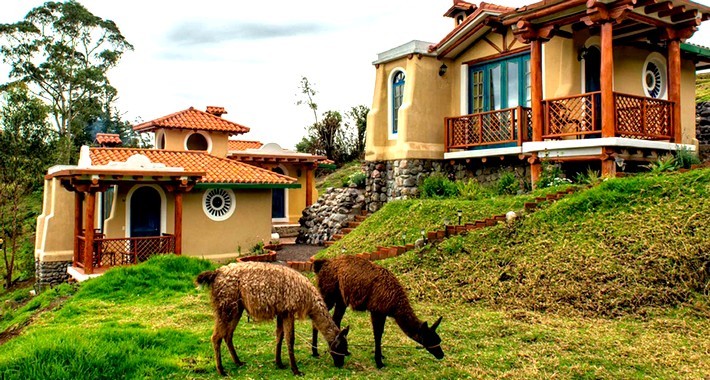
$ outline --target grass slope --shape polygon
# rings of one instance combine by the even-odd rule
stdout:
[[[458,223],[457,210],[463,210],[462,223],[469,223],[513,210],[518,211],[522,210],[525,202],[533,201],[537,197],[565,189],[570,186],[563,186],[538,190],[530,194],[515,196],[496,196],[475,200],[447,199],[443,200],[429,199],[415,199],[396,201],[388,203],[380,210],[370,216],[355,230],[318,255],[319,258],[336,256],[341,254],[343,248],[350,254],[373,251],[379,246],[403,245],[403,233],[407,244],[412,244],[421,236],[420,231],[423,227],[426,231],[443,230],[444,220],[448,219],[450,224]]]
[[[474,232],[467,236],[450,239],[436,248],[419,253],[410,253],[389,266],[401,275],[417,299],[433,302],[442,298],[453,302],[482,304],[498,308],[564,312],[573,314],[614,316],[645,312],[648,308],[693,305],[702,315],[709,316],[708,299],[710,286],[710,168],[686,173],[660,176],[646,175],[630,178],[609,180],[595,188],[575,194],[529,216],[513,227],[499,226]]]
[[[316,188],[319,194],[324,194],[327,188],[332,187],[342,187],[343,181],[355,173],[362,172],[362,163],[359,161],[353,161],[343,165],[342,167],[323,177],[316,179]]]
[[[696,81],[696,102],[706,102],[710,101],[710,73],[698,74]]]

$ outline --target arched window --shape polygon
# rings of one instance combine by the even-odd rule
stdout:
[[[391,132],[394,136],[398,131],[398,112],[401,106],[403,101],[405,78],[405,74],[403,71],[399,71],[394,74],[392,81],[392,127]]]

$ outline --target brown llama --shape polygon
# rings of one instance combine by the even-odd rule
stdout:
[[[291,370],[296,375],[302,375],[297,366],[293,350],[294,342],[294,320],[309,317],[314,325],[325,337],[329,344],[330,352],[336,367],[341,368],[344,363],[344,356],[349,355],[347,339],[348,327],[342,330],[333,321],[318,291],[308,279],[294,270],[283,266],[257,262],[243,262],[223,266],[214,271],[207,271],[199,274],[196,280],[198,284],[211,285],[211,298],[215,316],[215,325],[211,340],[213,345],[217,370],[220,375],[225,375],[221,359],[221,343],[224,339],[233,360],[237,366],[243,365],[236,352],[231,338],[245,309],[254,321],[265,321],[277,319],[275,361],[276,366],[281,369],[285,367],[281,359],[281,349],[284,336],[286,337]]]
[[[423,346],[439,360],[445,356],[440,346],[441,340],[436,330],[442,320],[441,316],[431,327],[418,319],[411,306],[404,288],[390,271],[365,259],[354,256],[343,256],[330,260],[315,260],[314,265],[319,289],[329,310],[335,306],[333,317],[336,324],[340,325],[347,306],[356,311],[370,311],[375,343],[375,361],[378,369],[384,366],[382,359],[381,340],[387,316],[392,317],[407,336]],[[313,356],[318,356],[317,343],[317,331],[313,329]]]

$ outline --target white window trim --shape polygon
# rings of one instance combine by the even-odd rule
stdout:
[[[290,221],[289,216],[289,189],[283,189],[284,191],[284,217],[282,218],[272,218],[272,222],[288,222]],[[281,164],[277,166],[279,168],[283,171],[284,175],[289,176],[289,171]],[[272,202],[273,200],[273,195],[272,197]]]
[[[394,133],[392,132],[393,128],[393,79],[396,74],[400,71],[404,73],[405,77],[405,88],[408,76],[406,72],[403,67],[395,67],[390,73],[388,77],[387,87],[388,89],[387,94],[388,98],[387,102],[388,106],[388,119],[387,123],[388,129],[388,140],[396,140],[399,133]],[[403,94],[403,100],[401,105],[399,109],[404,108],[405,103],[404,99],[406,94]],[[401,126],[402,125],[398,125],[398,132]]]
[[[185,151],[189,151],[187,144],[189,137],[197,133],[197,134],[201,134],[206,140],[208,145],[207,150],[208,153],[211,153],[213,145],[212,140],[209,134],[203,131],[195,131],[185,136],[184,141],[184,149]]]
[[[114,195],[112,201],[109,214],[109,217],[104,220],[104,224],[101,228],[105,235],[108,224],[113,221],[116,214],[116,209],[118,194],[118,185],[114,185],[110,187],[113,188]],[[100,203],[99,203],[101,215],[103,215],[104,210],[103,209],[103,199],[105,192],[102,192],[100,199]],[[100,221],[101,218],[96,218]]]
[[[211,188],[213,189],[206,189],[203,194],[201,203],[204,214],[211,220],[214,221],[219,222],[227,220],[233,215],[236,208],[236,202],[237,202],[235,194],[232,189],[220,189],[228,193],[232,200],[232,206],[228,212],[224,215],[220,217],[211,215],[205,206],[205,201],[207,197],[208,193],[217,189]]]
[[[656,99],[668,100],[668,96],[669,79],[668,72],[668,66],[666,58],[661,54],[657,52],[651,52],[647,57],[642,67],[642,74],[641,78],[642,90],[646,97],[651,98],[651,96],[646,89],[645,80],[646,69],[649,62],[653,62],[658,68],[661,74],[662,80],[666,83],[662,83],[662,91]]]
[[[126,199],[125,237],[130,239],[131,222],[131,204],[133,195],[136,190],[142,187],[151,187],[158,191],[161,199],[161,203],[160,230],[161,234],[166,233],[167,209],[167,199],[165,194],[163,190],[160,186],[153,184],[149,184],[147,185],[136,185],[131,188],[127,194]],[[114,197],[114,201],[119,196],[117,192]]]
[[[467,115],[469,112],[468,108],[470,87],[469,78],[470,66],[467,64],[462,64],[461,67],[461,71],[460,75],[461,79],[460,86],[460,115]]]

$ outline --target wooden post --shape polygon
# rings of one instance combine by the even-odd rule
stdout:
[[[305,173],[306,177],[306,207],[312,206],[313,202],[313,178],[314,172],[315,171],[311,170],[310,166],[306,166],[305,169],[306,169]]]
[[[601,172],[602,177],[607,178],[615,178],[616,176],[616,164],[614,160],[612,159],[603,159],[601,162],[602,170],[602,174]]]
[[[543,98],[542,57],[542,39],[536,39],[531,41],[531,58],[530,62],[531,68],[531,97],[532,117],[533,141],[542,141],[543,129],[543,106],[542,102]]]
[[[85,240],[84,253],[83,261],[85,274],[93,274],[93,255],[94,233],[95,211],[96,195],[95,191],[89,191],[86,195],[86,205],[85,209],[86,213]]]
[[[76,266],[81,259],[81,255],[83,255],[83,252],[79,253],[79,245],[78,238],[81,233],[82,226],[83,222],[82,214],[83,210],[83,193],[77,191],[75,192],[74,225],[74,232],[73,239],[74,243],[73,262],[73,266]]]
[[[174,191],[174,232],[175,246],[174,253],[177,255],[181,255],[182,251],[182,237],[183,205],[183,194],[180,190]]]
[[[681,68],[680,45],[680,40],[676,39],[672,39],[668,41],[668,84],[668,100],[672,102],[671,122],[673,141],[676,143],[682,143],[681,112]]]
[[[613,22],[605,22],[601,24],[601,64],[600,73],[601,107],[602,137],[615,137],[615,118],[613,86],[614,77],[613,58]]]

